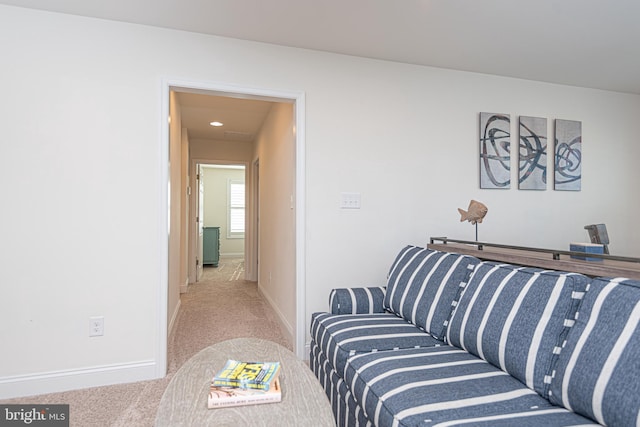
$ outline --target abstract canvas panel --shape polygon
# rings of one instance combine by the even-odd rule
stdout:
[[[481,112],[480,117],[479,141],[480,143],[480,188],[485,189],[506,189],[510,188],[510,144],[511,140],[510,129],[510,115],[504,114],[487,113]]]
[[[576,121],[555,119],[555,149],[554,172],[554,190],[581,191],[582,140],[582,129],[580,121]]]
[[[546,190],[547,184],[547,118],[525,117],[519,117],[519,175],[518,188],[524,190]]]

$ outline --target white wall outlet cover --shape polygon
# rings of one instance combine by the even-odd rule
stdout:
[[[104,334],[104,317],[102,316],[92,316],[94,317],[90,317],[90,328],[89,335],[90,337],[99,336],[103,336]]]

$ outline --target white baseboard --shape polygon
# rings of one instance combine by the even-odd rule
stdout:
[[[244,252],[240,252],[242,253],[221,253],[219,258],[242,257],[244,256]]]
[[[308,362],[310,361],[310,354],[311,350],[310,346],[310,342],[306,342],[305,345],[305,356],[304,360]]]
[[[187,277],[184,284],[180,286],[180,294],[186,293],[188,289],[189,284],[189,280]]]
[[[152,360],[145,360],[137,362],[99,366],[81,369],[45,372],[36,374],[0,377],[0,399],[5,399],[60,392],[85,388],[126,383],[156,379],[156,362]]]
[[[281,329],[286,332],[285,337],[290,346],[294,346],[295,341],[294,334],[294,330],[290,323],[286,319],[284,315],[268,294],[267,295],[259,285],[258,290],[260,294],[264,297],[267,302],[275,312],[280,323]]]
[[[171,335],[174,329],[176,322],[181,306],[181,299],[178,299],[178,301],[176,305],[176,307],[171,317],[168,327],[168,331],[167,336]]]

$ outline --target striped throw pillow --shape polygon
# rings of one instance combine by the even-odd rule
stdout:
[[[332,314],[365,314],[380,313],[384,312],[383,303],[385,292],[385,287],[362,287],[358,288],[346,288],[334,289],[330,292],[329,303]]]
[[[455,309],[448,327],[447,340],[450,344],[465,349],[510,374],[541,395],[547,397],[553,367],[560,352],[561,345],[574,322],[574,318],[588,281],[587,277],[577,274],[543,270],[483,261],[474,272]]]
[[[578,313],[575,325],[568,337],[560,356],[551,386],[550,400],[556,404],[596,420],[602,424],[610,426],[640,426],[640,281],[621,279],[598,278],[590,284]]]

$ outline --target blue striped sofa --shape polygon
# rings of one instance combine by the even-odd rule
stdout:
[[[326,391],[338,426],[574,426],[583,425],[640,426],[640,282],[625,279],[589,278],[580,274],[481,261],[473,257],[409,246],[400,251],[390,268],[386,287],[335,289],[330,294],[330,312],[312,314],[310,365]]]

